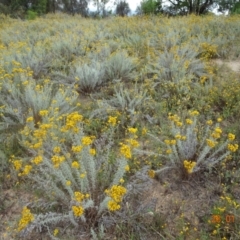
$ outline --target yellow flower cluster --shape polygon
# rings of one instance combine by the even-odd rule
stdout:
[[[112,198],[113,199],[108,202],[108,209],[111,211],[115,211],[120,209],[120,204],[124,195],[125,195],[127,190],[124,187],[116,185],[113,185],[110,190],[105,190],[105,192],[108,196]]]
[[[41,163],[43,161],[43,157],[40,155],[38,156],[37,156],[31,161],[37,165]]]
[[[210,59],[214,57],[217,53],[217,47],[216,45],[212,45],[206,42],[205,42],[201,44],[202,50],[201,57],[205,59]]]
[[[235,135],[231,133],[229,133],[228,136],[228,140],[231,141],[235,140]]]
[[[51,159],[55,168],[58,168],[63,161],[65,160],[65,157],[63,156],[53,155]]]
[[[191,161],[187,160],[184,160],[183,165],[184,163],[184,167],[190,175],[190,173],[192,173],[194,166],[195,168],[196,162]]]
[[[206,139],[207,144],[209,147],[214,148],[216,146],[217,142],[214,142],[214,141],[210,139]]]
[[[76,133],[79,131],[79,130],[77,126],[78,123],[82,121],[83,117],[83,116],[78,113],[78,112],[74,112],[70,114],[69,114],[66,119],[66,123],[64,127],[63,126],[61,130],[64,132],[68,132],[66,131],[71,130]]]
[[[76,192],[78,191],[74,192],[74,200],[76,200],[78,202],[82,202],[84,200],[85,196],[85,195],[80,192]]]
[[[13,163],[15,170],[18,171],[21,169],[22,165],[22,161],[20,160],[14,160]]]
[[[47,111],[49,110],[40,110],[39,113],[40,116],[47,116],[49,112]]]
[[[129,127],[128,130],[130,133],[135,134],[136,133],[138,129],[136,128]]]
[[[187,117],[186,122],[189,126],[190,125],[194,122],[190,119],[188,118]]]
[[[125,167],[125,171],[128,172],[130,171],[130,169],[129,165],[126,165]]]
[[[127,144],[120,143],[121,147],[120,148],[120,152],[125,158],[130,159],[132,156],[131,150],[130,146],[126,145]]]
[[[19,173],[18,176],[27,176],[30,172],[32,170],[32,166],[28,164],[27,164],[24,168],[22,173]]]
[[[34,129],[33,136],[37,139],[42,139],[40,140],[45,139],[47,132],[46,130],[40,129],[36,129],[35,131]]]
[[[154,178],[155,176],[155,171],[154,170],[150,170],[149,169],[148,174],[150,178]]]
[[[92,156],[96,155],[96,149],[92,148],[91,149],[90,147],[89,152]]]
[[[29,209],[25,206],[22,211],[21,215],[22,215],[20,220],[18,224],[18,229],[16,230],[21,231],[25,228],[26,228],[27,225],[34,220],[34,216]]]
[[[73,200],[74,200],[80,204],[84,199],[89,197],[89,194],[85,194],[85,195],[82,193],[78,191],[76,191],[75,193],[74,191],[74,196]],[[83,215],[84,211],[84,209],[81,205],[75,206],[77,205],[73,206],[72,205],[72,210],[74,214],[75,217],[79,217]]]
[[[207,125],[211,126],[213,123],[213,121],[212,120],[208,120],[207,122],[206,120]]]
[[[28,117],[26,120],[26,122],[31,122],[35,119],[32,117]]]
[[[113,126],[115,126],[117,122],[117,117],[115,117],[109,116],[108,121],[109,124]]]
[[[72,184],[70,180],[67,180],[66,182],[66,186],[70,186]]]
[[[175,139],[171,140],[166,139],[165,141],[164,139],[165,144],[168,145],[176,145],[176,140]]]
[[[228,144],[228,146],[227,146],[229,151],[234,152],[236,152],[237,151],[239,146],[237,145],[239,144]]]
[[[75,217],[79,217],[83,215],[84,211],[84,208],[81,206],[72,206],[72,210]]]
[[[59,229],[54,229],[53,234],[55,236],[57,236],[59,232]]]
[[[171,154],[172,152],[172,150],[171,149],[167,149],[166,152],[166,154]]]
[[[82,146],[80,145],[76,146],[72,146],[72,150],[74,153],[78,153],[81,152],[82,148]]]
[[[127,142],[131,145],[130,146],[134,148],[139,146],[139,142],[137,140],[133,139],[127,139],[126,142]]]
[[[56,153],[60,153],[61,152],[61,148],[59,146],[55,146],[53,149],[53,152]]]
[[[180,121],[180,117],[176,115],[173,115],[169,114],[168,118],[169,120],[174,122],[176,126],[180,127],[184,124]]]
[[[91,138],[87,136],[86,136],[82,138],[82,144],[86,146],[92,144],[92,142],[93,142]]]
[[[77,169],[80,168],[80,164],[76,161],[73,161],[72,163],[72,167]]]
[[[221,128],[217,127],[216,127],[214,131],[211,135],[213,138],[217,139],[221,137],[222,132]]]
[[[182,136],[181,134],[176,134],[175,137],[177,140],[181,140],[185,141],[186,140],[186,136]]]

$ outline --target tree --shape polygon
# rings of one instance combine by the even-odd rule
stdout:
[[[131,11],[128,3],[124,0],[119,0],[121,1],[115,2],[116,6],[116,14],[122,16],[123,18],[126,14],[127,16],[130,11]]]
[[[224,13],[222,12],[230,11],[230,13],[236,13],[240,10],[236,10],[240,7],[240,1],[238,0],[220,0],[218,3],[218,11]]]
[[[169,13],[171,15],[175,15],[182,14],[180,15],[189,14],[195,14],[199,15],[204,14],[208,12],[213,8],[217,6],[217,4],[222,0],[218,1],[220,0],[167,0],[170,2],[170,6],[165,7],[165,12]]]
[[[107,15],[106,6],[106,4],[110,1],[108,0],[93,0],[94,5],[97,7],[97,15],[107,16],[105,15]]]
[[[140,7],[137,8],[137,12],[140,14],[156,14],[162,12],[162,1],[160,0],[142,0],[140,4]]]
[[[230,9],[231,14],[240,14],[240,2],[239,2],[235,3],[235,4],[231,10]]]
[[[88,4],[89,0],[62,0],[63,7],[64,11],[73,15],[76,13],[81,14],[83,16],[87,16],[88,14]]]

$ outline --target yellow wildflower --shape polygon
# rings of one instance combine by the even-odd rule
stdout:
[[[117,117],[115,117],[109,116],[108,121],[109,124],[113,126],[115,126],[117,121]]]
[[[122,201],[122,198],[125,193],[126,193],[127,189],[122,186],[117,185],[113,185],[110,190],[107,190],[105,191],[107,195],[113,199],[114,201],[118,203]]]
[[[150,178],[154,178],[155,176],[155,171],[154,170],[150,170],[149,169],[148,174]]]
[[[135,134],[137,132],[137,128],[135,128],[129,127],[128,130],[130,133]]]
[[[194,122],[190,119],[186,119],[186,123],[190,125]]]
[[[94,148],[90,148],[92,149],[89,149],[89,153],[94,156],[95,154],[96,156],[96,150]]]
[[[74,196],[76,201],[79,202],[81,202],[84,198],[85,197],[84,194],[83,194],[80,192],[74,192]]]
[[[66,181],[66,185],[69,186],[71,185],[71,181],[67,180],[69,181]]]
[[[119,181],[121,184],[124,183],[124,179],[122,177]]]
[[[125,169],[126,172],[130,171],[130,169],[129,165],[127,165],[126,164]]]
[[[125,158],[130,159],[132,156],[130,146],[129,146],[125,144],[120,144],[122,145],[120,149],[120,152]]]
[[[39,113],[40,116],[47,116],[48,114],[48,110],[40,110]]]
[[[213,123],[213,121],[212,120],[208,120],[206,123],[211,126]]]
[[[80,178],[85,178],[86,174],[85,173],[81,173],[83,174],[80,174]]]
[[[177,120],[176,124],[179,128],[180,127],[184,124],[182,122],[178,121]]]
[[[186,140],[186,136],[181,136],[181,140],[185,141]]]
[[[195,116],[199,115],[199,112],[195,110],[193,111],[191,111],[190,114],[191,116]]]
[[[21,176],[28,175],[32,168],[32,166],[30,165],[26,165],[24,168],[22,173]]]
[[[25,229],[27,225],[34,220],[34,216],[26,206],[25,206],[22,211],[21,215],[22,215],[20,220],[18,224],[18,229],[16,230],[20,231],[24,229],[24,227]]]
[[[231,133],[228,134],[228,139],[229,141],[233,141],[235,139],[235,135]]]
[[[84,208],[81,206],[72,206],[72,210],[74,214],[75,217],[79,217],[83,215],[84,211]]]
[[[61,152],[61,148],[58,146],[57,146],[53,148],[53,152],[56,153],[60,153]]]
[[[236,152],[238,149],[238,144],[228,144],[228,150],[234,152]]]
[[[138,141],[134,139],[127,139],[129,140],[125,140],[133,147],[138,147],[139,145]]]
[[[73,161],[72,163],[72,167],[77,169],[78,167],[79,169],[80,165],[77,161]]]
[[[116,202],[112,200],[110,200],[107,205],[108,209],[111,211],[116,211],[120,209],[121,208],[119,204]]]
[[[188,161],[189,160],[184,160],[183,164],[185,169],[186,169],[189,174],[192,173],[194,166],[195,168],[196,162]]]
[[[32,117],[28,117],[26,120],[26,122],[30,122],[34,120],[34,118]]]
[[[22,165],[22,161],[20,160],[14,160],[13,163],[15,170],[18,171],[21,169]]]
[[[54,229],[53,235],[56,236],[58,236],[56,235],[60,232],[59,231],[58,229]]]
[[[208,146],[212,148],[215,147],[215,146],[217,143],[209,139],[206,139],[207,143]]]
[[[31,161],[37,165],[41,163],[43,161],[43,157],[40,155],[38,156],[37,156]]]
[[[182,136],[180,134],[176,134],[175,137],[176,139],[181,140]]]
[[[146,135],[147,131],[147,128],[144,127],[142,130],[142,135]]]
[[[92,139],[90,137],[86,136],[87,137],[83,137],[82,140],[82,144],[86,146],[91,144],[92,143]]]
[[[72,146],[72,150],[74,153],[78,153],[81,152],[82,148],[82,146],[80,145],[76,146]]]
[[[171,154],[172,152],[172,150],[171,149],[167,149],[166,152],[166,154]]]

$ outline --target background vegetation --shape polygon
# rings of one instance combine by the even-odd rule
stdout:
[[[26,19],[34,19],[37,15],[40,16],[49,13],[64,12],[72,15],[79,14],[85,17],[94,17],[100,18],[114,15],[125,16],[131,14],[131,11],[127,0],[116,0],[112,1],[108,0],[0,0],[0,13],[16,18]],[[214,10],[221,13],[228,12],[232,14],[239,14],[239,0],[182,0],[171,0],[163,2],[162,0],[142,0],[139,6],[131,10],[139,15],[144,14],[164,14],[170,16],[193,14],[200,15],[206,14],[211,12]],[[96,7],[96,11],[90,11],[89,7],[91,3]],[[107,3],[112,3],[114,9],[109,10],[107,7]]]

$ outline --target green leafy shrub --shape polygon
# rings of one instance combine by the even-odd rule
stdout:
[[[35,20],[37,18],[38,14],[37,12],[30,10],[29,11],[28,9],[26,18],[29,20]]]

